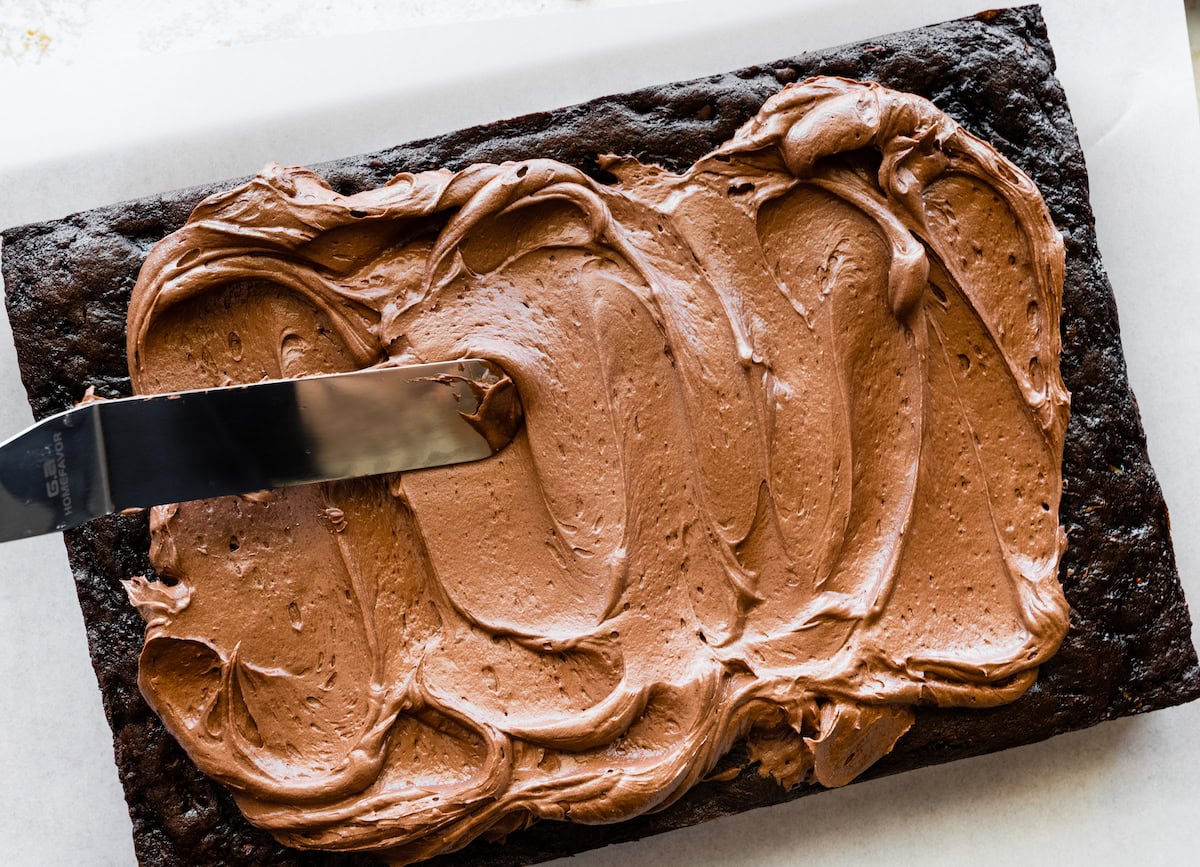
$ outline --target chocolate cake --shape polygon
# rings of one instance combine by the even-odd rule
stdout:
[[[480,313],[455,300],[503,297],[481,328],[505,320],[484,350],[515,334],[518,348],[542,347],[520,307],[596,330],[609,376],[626,360],[642,372],[663,364],[627,401],[679,372],[688,409],[629,411],[633,435],[672,429],[649,477],[671,478],[675,446],[693,436],[702,472],[677,471],[703,515],[656,544],[613,542],[558,521],[569,551],[601,565],[580,567],[597,584],[611,565],[626,588],[603,601],[604,636],[564,621],[548,631],[523,627],[518,574],[487,582],[499,595],[463,602],[474,590],[444,576],[436,631],[423,633],[424,604],[395,615],[403,648],[485,635],[469,657],[528,652],[546,664],[566,703],[527,720],[510,720],[505,677],[532,696],[515,661],[494,681],[461,681],[434,652],[418,662],[436,674],[370,706],[371,730],[415,755],[480,740],[479,752],[436,765],[419,811],[406,813],[375,783],[365,818],[355,811],[361,757],[328,760],[336,729],[320,710],[361,670],[387,668],[382,656],[356,661],[304,600],[280,605],[279,643],[316,629],[319,645],[341,656],[290,670],[276,658],[247,660],[235,691],[222,679],[224,736],[196,708],[212,672],[231,670],[218,628],[255,609],[240,602],[214,624],[186,625],[212,602],[187,607],[213,546],[241,580],[246,548],[275,566],[267,580],[247,566],[267,607],[301,545],[306,568],[338,556],[357,575],[356,545],[375,563],[451,562],[426,523],[411,550],[395,547],[416,513],[436,523],[478,489],[504,487],[503,468],[546,477],[540,404],[558,403],[558,427],[570,428],[570,388],[547,399],[513,354],[505,356],[526,401],[530,432],[489,469],[381,482],[103,519],[66,535],[142,863],[374,863],[370,854],[299,851],[276,842],[349,850],[377,844],[398,825],[426,822],[386,851],[402,861],[458,848],[453,863],[523,864],[690,824],[860,779],[987,752],[1197,697],[1200,679],[1161,501],[1124,373],[1111,293],[1096,251],[1085,171],[1039,13],[1029,6],[472,129],[305,171],[269,169],[256,179],[173,193],[5,232],[2,265],[22,373],[37,415],[61,410],[94,386],[102,396],[368,364],[463,349],[444,335]],[[942,345],[919,370],[957,386],[926,392],[900,364],[916,349],[864,331],[857,352],[875,366],[841,391],[855,421],[876,418],[875,442],[944,471],[854,473],[854,491],[879,497],[879,514],[849,510],[841,546],[810,607],[796,612],[797,585],[758,567],[813,531],[788,525],[814,509],[796,478],[748,476],[736,462],[754,451],[729,383],[704,391],[716,351],[704,347],[689,374],[691,339],[714,320],[687,287],[719,281],[741,217],[777,200],[797,210],[771,226],[813,225],[840,202],[871,225],[859,244],[879,244],[886,315]],[[643,689],[620,655],[637,634],[673,597],[691,613],[650,642],[714,658],[724,693],[687,666]],[[533,251],[559,282],[590,268],[607,319],[547,308],[507,268]],[[800,353],[752,332],[727,347],[734,369],[760,369],[780,419],[788,416],[787,358],[809,371],[824,343]],[[256,764],[255,752],[270,751],[282,683],[308,692],[313,746]],[[774,315],[723,300],[729,318],[794,316],[838,345],[874,308],[819,324],[828,287]],[[981,462],[977,471],[954,464],[954,432],[927,446],[913,412],[949,419],[936,394],[951,393]],[[896,520],[914,554],[859,539],[857,525],[882,527],[921,483],[934,493]],[[1009,520],[983,552],[949,534],[970,526],[969,496]],[[785,289],[802,240],[774,237],[759,221],[757,241]],[[833,243],[815,272],[842,286],[863,263]],[[857,563],[883,559],[895,581],[855,597]],[[572,461],[602,482],[604,437],[586,436]],[[666,321],[661,352],[641,314],[613,307],[629,293]],[[487,790],[447,785],[434,771],[485,767]],[[656,715],[705,746],[688,751],[654,739]],[[882,644],[849,642],[838,624],[871,622],[890,636]],[[643,559],[657,551],[683,553],[658,589]],[[839,445],[822,445],[809,426],[815,450],[792,463],[815,473]],[[381,555],[371,524],[393,509],[390,550]],[[517,558],[537,598],[536,544]],[[861,649],[842,674],[825,671],[849,643]],[[271,553],[271,508],[292,548]],[[224,272],[228,288],[206,299],[194,287]],[[194,316],[221,339],[189,344]],[[985,585],[989,567],[1014,579],[1011,592]],[[677,285],[666,301],[637,295],[645,285]],[[542,214],[531,223],[502,223],[518,207]],[[503,534],[482,540],[505,569]],[[803,179],[808,198],[784,199],[792,177]],[[941,544],[975,565],[946,567]],[[350,778],[351,808],[328,792]],[[375,701],[350,692],[343,716]],[[777,440],[810,416],[768,427]],[[281,791],[319,809],[288,811]],[[362,612],[402,604],[376,595]],[[365,645],[394,647],[385,628]],[[722,512],[733,491],[750,505]],[[143,692],[192,756],[167,733]],[[608,699],[589,695],[609,677]],[[298,309],[279,286],[308,299]],[[877,400],[894,390],[895,414]],[[318,273],[338,276],[330,295]]]

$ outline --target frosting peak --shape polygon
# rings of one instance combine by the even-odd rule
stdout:
[[[130,306],[128,358],[136,390],[147,392],[476,355],[500,363],[517,384],[526,423],[510,448],[487,462],[155,509],[152,560],[169,585],[135,579],[127,589],[148,623],[140,677],[144,694],[202,770],[230,787],[248,818],[293,847],[379,850],[404,863],[547,818],[607,823],[666,806],[705,775],[738,738],[781,783],[846,784],[891,748],[910,726],[917,703],[985,707],[1019,697],[1064,636],[1068,609],[1055,575],[1066,538],[1057,521],[1068,397],[1058,371],[1062,244],[1036,188],[1021,172],[922,98],[869,84],[824,77],[785,88],[728,142],[682,174],[610,157],[611,186],[549,159],[398,176],[379,190],[341,197],[310,171],[272,166],[244,187],[206,200],[146,261]]]

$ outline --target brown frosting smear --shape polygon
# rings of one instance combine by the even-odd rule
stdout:
[[[527,422],[510,447],[489,461],[154,509],[151,558],[162,580],[130,580],[128,594],[148,623],[139,677],[143,693],[199,767],[231,789],[246,817],[290,847],[377,851],[402,864],[549,818],[603,824],[667,806],[708,773],[738,738],[781,784],[844,785],[892,748],[913,722],[914,705],[991,707],[1020,697],[1065,635],[1068,608],[1055,575],[1066,537],[1057,521],[1068,398],[1058,371],[1063,244],[1032,181],[922,98],[855,81],[819,77],[782,90],[728,142],[680,175],[628,158],[607,158],[612,186],[550,159],[399,175],[381,189],[341,197],[310,171],[271,166],[245,186],[201,203],[185,227],[157,246],[143,268],[130,309],[128,354],[135,390],[145,393],[402,363],[482,357],[504,366],[517,386]]]

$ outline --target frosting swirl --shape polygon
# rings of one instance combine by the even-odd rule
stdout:
[[[705,775],[738,738],[780,783],[846,784],[891,748],[912,723],[915,704],[988,707],[1019,697],[1064,636],[1068,609],[1055,576],[1066,538],[1057,521],[1068,397],[1058,371],[1063,244],[1035,187],[1017,168],[920,97],[843,79],[818,78],[785,88],[727,143],[680,175],[628,158],[607,158],[610,186],[551,159],[400,175],[380,189],[342,197],[310,171],[271,166],[244,187],[209,199],[146,260],[130,305],[128,358],[139,393],[473,356],[500,363],[518,386],[527,425],[505,452],[474,464],[161,507],[152,511],[152,560],[162,580],[131,579],[128,594],[148,623],[139,679],[145,696],[203,771],[231,788],[244,814],[288,846],[376,850],[405,863],[548,818],[608,823],[667,806]]]

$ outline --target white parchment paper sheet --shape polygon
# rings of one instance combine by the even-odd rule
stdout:
[[[404,140],[643,85],[710,73],[979,11],[987,0],[708,1],[423,29],[415,34],[379,33],[194,53],[121,58],[63,69],[7,70],[0,78],[0,225],[9,226],[171,188],[252,173],[268,161],[309,163],[384,147]],[[920,863],[925,865],[1190,863],[1200,849],[1200,709],[1199,704],[1105,725],[1030,747],[877,781],[579,857],[578,867],[640,863],[670,865]],[[1200,399],[1194,357],[1200,341],[1200,303],[1194,288],[1200,269],[1200,141],[1182,5],[1178,0],[1045,0],[1045,15],[1089,165],[1101,250],[1116,291],[1131,379],[1140,404],[1154,462],[1171,509],[1180,572],[1193,605],[1200,605]],[[61,539],[50,536],[0,547],[0,864],[133,864],[130,829]],[[30,422],[6,319],[0,321],[0,439]]]

